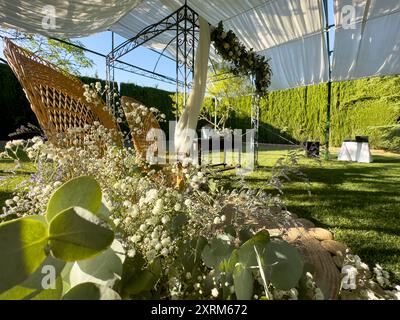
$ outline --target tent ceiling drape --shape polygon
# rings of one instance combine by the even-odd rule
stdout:
[[[187,0],[188,5],[214,26],[222,19],[227,29],[232,29],[247,46],[259,53],[271,58],[273,74],[271,89],[275,90],[320,83],[328,81],[328,61],[324,38],[324,15],[321,0]],[[400,2],[396,0],[334,0],[336,25],[335,40],[335,50],[333,62],[333,80],[338,81],[376,75],[400,74]],[[84,36],[108,29],[112,30],[126,38],[130,38],[149,25],[157,22],[176,10],[184,4],[184,0],[88,0],[84,1],[72,0],[55,0],[50,3],[56,8],[57,30],[44,30],[41,25],[43,17],[42,8],[50,1],[0,0],[0,23],[45,35],[72,37]],[[342,23],[342,7],[349,4],[355,5],[356,15],[355,29],[344,29]],[[174,33],[167,32],[145,44],[160,51],[174,37]],[[169,53],[173,54],[174,46],[170,46]]]
[[[0,25],[16,27],[24,31],[41,34],[53,37],[65,37],[70,38],[87,36],[105,30],[117,21],[136,6],[141,0],[78,0],[54,0],[50,1],[42,0],[0,0]]]
[[[360,78],[362,77],[387,75],[400,73],[400,0],[335,0],[335,18],[336,22],[335,45],[332,76],[334,81],[340,81]],[[355,8],[355,18],[352,23],[343,24],[342,8],[347,5],[353,5]]]
[[[238,36],[242,42],[259,53],[271,58],[271,65],[273,72],[271,88],[273,90],[289,88],[324,82],[328,80],[328,71],[327,56],[323,39],[323,10],[320,0],[229,0],[213,0],[209,1],[199,0],[187,0],[188,5],[211,24],[216,26],[222,19],[226,29],[232,29]],[[158,21],[181,7],[184,1],[180,0],[146,0],[110,28],[125,38],[132,37],[145,27]],[[167,32],[147,43],[153,49],[162,50],[165,46],[174,36],[173,32]],[[170,54],[175,55],[175,48],[172,44],[167,50]]]

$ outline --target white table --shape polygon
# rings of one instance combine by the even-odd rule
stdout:
[[[372,158],[368,142],[345,141],[342,145],[338,155],[338,161],[353,161],[363,163],[368,163],[372,162]]]

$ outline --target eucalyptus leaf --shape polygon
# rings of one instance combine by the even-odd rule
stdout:
[[[161,264],[158,258],[154,260],[154,261],[147,269],[136,272],[129,280],[125,282],[123,290],[126,293],[130,295],[137,295],[146,291],[150,291],[157,283],[161,276]]]
[[[258,265],[256,255],[254,248],[256,247],[260,255],[262,255],[265,253],[267,244],[270,240],[269,233],[266,231],[260,231],[250,239],[245,242],[238,250],[238,259],[241,263],[247,267],[256,266]]]
[[[283,241],[275,241],[277,240],[268,242],[265,258],[266,268],[266,276],[269,280],[277,289],[286,290],[296,287],[303,272],[303,262],[297,248]]]
[[[72,207],[60,213],[52,219],[49,229],[49,242],[51,253],[57,258],[66,261],[76,261],[90,258],[100,253],[108,248],[114,240],[114,232],[98,217],[86,209],[78,207]]]
[[[101,207],[102,192],[99,183],[94,178],[86,176],[82,176],[77,178],[72,179],[65,183],[56,190],[51,197],[47,206],[46,217],[49,222],[60,212],[72,207],[82,207],[94,213],[97,213]]]
[[[42,263],[46,257],[45,249],[48,241],[48,234],[47,225],[42,221],[25,217],[0,224],[0,251],[1,255],[0,272],[0,293],[5,291],[21,283],[29,277]]]
[[[93,283],[87,282],[88,283],[83,283],[71,288],[68,292],[64,295],[63,300],[120,300],[121,298],[117,292],[106,286],[101,285]]]
[[[229,259],[232,252],[234,248],[228,242],[218,238],[215,238],[211,240],[210,244],[206,245],[203,250],[201,256],[203,261],[207,267],[211,268],[215,268],[224,260]]]
[[[254,279],[250,270],[246,268],[243,264],[238,263],[235,268],[233,275],[234,286],[237,299],[240,300],[248,300],[252,299],[253,295],[253,293]]]
[[[56,259],[50,256],[48,256],[32,275],[27,278],[23,283],[14,287],[0,295],[0,300],[21,300],[25,299],[44,300],[56,300],[61,298],[62,294],[62,282],[60,274],[65,265],[65,262]]]
[[[121,279],[125,257],[125,252],[122,244],[115,239],[111,246],[100,254],[92,258],[78,261],[73,264],[68,278],[71,288],[81,283],[90,282],[111,287],[114,285],[117,280]]]

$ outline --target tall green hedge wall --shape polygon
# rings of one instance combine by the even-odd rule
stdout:
[[[8,66],[4,64],[0,64],[0,140],[7,140],[9,139],[8,135],[13,132],[22,125],[31,124],[38,125],[36,118],[31,110],[30,105],[17,79]]]
[[[369,136],[371,145],[376,148],[382,148],[396,151],[400,151],[400,76],[395,76],[377,78],[368,78],[352,81],[334,83],[332,89],[330,142],[332,146],[340,146],[344,139],[353,139],[358,135]],[[325,132],[327,116],[327,84],[312,86],[272,92],[260,101],[260,141],[270,143],[280,143],[299,142],[309,140],[319,141],[325,144]],[[251,97],[246,97],[237,98],[235,110],[231,115],[227,125],[233,128],[249,127],[251,116]]]
[[[331,131],[330,137],[331,145],[339,146],[344,139],[353,138],[357,135],[368,135],[373,147],[400,150],[400,77],[369,78],[332,84]],[[316,140],[325,143],[327,84],[313,86],[272,92],[260,101],[260,141],[267,143],[282,143],[299,142],[307,140]],[[4,140],[8,139],[8,135],[21,125],[25,125],[29,122],[36,124],[36,119],[17,80],[7,65],[0,64],[0,139]],[[167,115],[167,121],[175,118],[173,112],[171,93],[160,89],[143,87],[127,83],[121,83],[119,90],[121,96],[129,96],[135,98],[150,107],[155,107]],[[235,107],[227,123],[227,127],[246,129],[250,128],[251,108],[251,97],[238,97],[235,101]],[[83,82],[88,83],[98,81],[94,78],[82,77]],[[163,129],[167,131],[167,124],[162,124]]]

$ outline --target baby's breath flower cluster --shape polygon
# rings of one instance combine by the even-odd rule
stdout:
[[[378,300],[383,300],[387,299],[392,300],[400,300],[400,286],[392,284],[389,279],[389,273],[386,271],[378,264],[373,268],[373,274],[369,269],[368,265],[362,262],[359,256],[354,255],[347,251],[344,260],[342,271],[343,277],[341,285],[340,296],[341,299],[355,299]]]
[[[121,148],[114,144],[114,133],[98,123],[82,128],[74,128],[57,138],[57,146],[38,137],[25,141],[15,141],[9,144],[10,148],[21,147],[36,166],[36,172],[20,186],[17,192],[5,202],[2,218],[10,215],[18,217],[29,215],[43,215],[52,193],[66,181],[83,175],[94,177],[100,184],[103,196],[103,202],[110,212],[110,217],[116,227],[116,233],[124,246],[129,258],[143,257],[146,267],[158,262],[161,266],[161,279],[157,283],[157,289],[161,296],[166,298],[205,299],[223,299],[234,292],[234,282],[231,274],[210,269],[202,262],[195,267],[189,268],[183,257],[196,255],[197,239],[203,238],[205,242],[219,237],[235,248],[239,248],[242,243],[239,236],[244,226],[248,226],[250,234],[254,234],[260,227],[255,221],[270,223],[267,227],[285,229],[288,224],[292,224],[293,217],[286,209],[280,197],[256,190],[249,190],[243,187],[229,191],[220,186],[206,168],[196,165],[189,159],[183,159],[180,165],[166,168],[171,172],[184,178],[183,188],[179,189],[165,181],[171,178],[162,170],[149,169],[144,172],[142,162],[130,148]],[[392,285],[388,282],[388,274],[378,266],[374,270],[377,284],[373,281],[367,266],[360,261],[358,257],[347,254],[344,265],[357,271],[356,289],[351,288],[349,282],[342,285],[341,298],[345,297],[345,292],[361,289],[357,294],[362,297],[399,298],[399,288],[378,291],[381,286],[387,289]],[[262,283],[254,293],[254,299],[260,299],[266,296],[271,299],[297,299],[301,296],[297,287],[286,291],[277,290],[272,285],[265,289],[271,292],[264,292]],[[311,274],[307,274],[305,287],[311,299],[324,299],[322,291],[317,287]]]
[[[103,105],[103,110],[112,116],[117,123],[121,123],[124,116],[123,112],[120,107],[119,97],[118,93],[113,90],[107,85],[102,86],[101,82],[97,82],[83,85],[84,91],[83,95],[88,103],[92,103],[97,106]],[[111,103],[107,105],[103,103],[102,98],[106,96]]]
[[[127,119],[130,129],[133,134],[141,135],[145,133],[146,128],[144,128],[147,123],[146,119],[153,114],[155,120],[158,122],[166,122],[166,115],[162,113],[157,109],[153,107],[149,108],[142,104],[130,102],[126,102],[125,110],[130,110],[130,112],[124,112]]]

